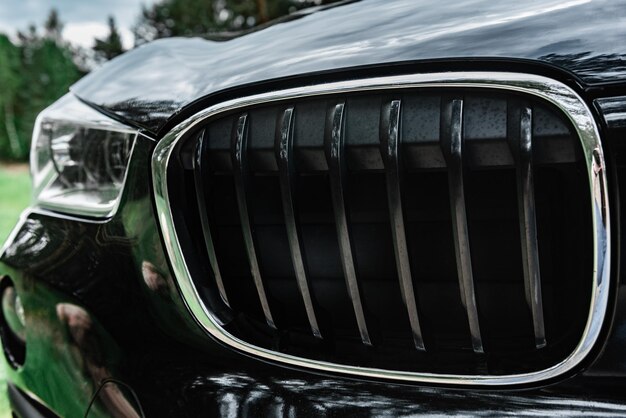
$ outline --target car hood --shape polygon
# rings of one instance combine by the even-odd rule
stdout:
[[[196,38],[174,38],[157,41],[135,49],[109,62],[73,85],[74,94],[107,112],[159,135],[168,121],[192,103],[225,90],[269,80],[334,70],[391,63],[415,63],[423,60],[481,58],[536,60],[558,66],[575,76],[583,84],[626,82],[626,2],[610,0],[569,0],[515,1],[471,0],[457,1],[435,0],[413,1],[366,0],[347,2],[298,14],[242,36],[219,42]]]

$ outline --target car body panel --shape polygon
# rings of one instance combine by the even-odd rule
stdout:
[[[620,274],[620,218],[624,209],[617,184],[626,180],[626,110],[623,87],[626,83],[626,3],[597,0],[501,3],[482,0],[457,2],[368,0],[319,9],[228,41],[218,42],[199,39],[169,39],[146,45],[116,59],[74,85],[73,93],[105,113],[146,130],[146,134],[161,137],[171,126],[211,102],[260,89],[315,82],[370,73],[416,72],[431,68],[512,70],[522,65],[577,86],[580,91],[604,85],[603,96],[624,96],[616,100],[600,99],[594,103],[608,163],[613,230],[613,320],[607,322],[601,343],[577,373],[535,386],[503,390],[458,389],[361,380],[285,367],[238,353],[207,336],[189,314],[172,275],[164,249],[153,200],[150,167],[156,140],[142,134],[137,139],[118,212],[112,218],[98,221],[28,208],[0,255],[0,275],[10,275],[27,308],[28,344],[25,367],[8,370],[8,380],[58,413],[72,417],[86,413],[93,398],[97,398],[88,416],[114,415],[121,404],[127,414],[154,416],[376,416],[461,414],[466,415],[542,415],[589,416],[626,415],[626,279]]]
[[[495,2],[487,0],[463,1],[364,0],[339,4],[271,25],[227,41],[176,38],[157,41],[141,47],[110,62],[77,83],[72,89],[80,98],[157,134],[165,127],[165,122],[199,99],[236,87],[249,86],[275,79],[352,69],[394,64],[409,65],[412,71],[423,71],[426,62],[479,60],[483,68],[489,68],[488,63],[502,60],[539,63],[560,68],[586,84],[619,82],[626,77],[626,4],[623,0],[513,1]]]
[[[23,369],[8,371],[8,377],[26,393],[34,394],[48,407],[64,416],[81,416],[98,394],[89,416],[114,416],[122,410],[140,416],[140,408],[149,416],[384,416],[457,414],[461,415],[564,416],[617,416],[626,414],[623,394],[626,389],[626,363],[622,355],[626,342],[626,313],[620,314],[607,350],[596,367],[560,383],[540,388],[506,391],[417,386],[351,379],[281,367],[236,353],[205,336],[201,338],[185,319],[184,310],[163,309],[164,305],[180,306],[181,302],[167,268],[157,261],[164,255],[149,237],[141,237],[132,231],[132,220],[120,218],[113,223],[128,230],[106,237],[104,224],[91,222],[71,222],[84,239],[68,246],[64,234],[58,235],[58,226],[68,226],[68,219],[49,213],[27,213],[16,234],[27,239],[14,241],[0,261],[0,271],[11,276],[23,298],[27,312],[28,342],[27,363]],[[67,265],[60,263],[48,269],[27,267],[11,254],[14,249],[24,254],[26,242],[30,242],[29,266],[49,266],[51,260],[29,235],[51,240],[45,246],[60,260],[73,260],[74,271],[93,271],[93,275],[68,274],[64,283],[58,282],[56,273],[68,273]],[[113,244],[117,240],[132,242],[138,239],[144,249],[139,251]],[[152,278],[146,272],[147,259],[165,269]],[[149,198],[133,201],[136,213],[151,209]],[[97,391],[103,381],[117,385],[110,391]],[[94,257],[93,240],[99,240],[104,250]],[[118,267],[118,279],[111,276],[112,267]],[[626,291],[622,285],[621,299],[626,298]]]
[[[23,298],[27,312],[28,346],[26,365],[18,370],[9,369],[8,378],[26,393],[33,394],[54,411],[70,417],[86,411],[95,395],[89,416],[115,415],[120,409],[141,416],[141,409],[148,416],[305,416],[438,415],[443,414],[604,416],[625,414],[626,364],[623,354],[626,343],[626,284],[620,285],[618,296],[620,303],[611,332],[598,360],[583,372],[547,385],[511,390],[457,389],[360,380],[279,366],[236,352],[205,335],[187,311],[168,266],[155,216],[150,185],[149,166],[155,141],[140,135],[130,164],[128,180],[118,213],[107,221],[80,219],[34,209],[26,211],[0,258],[0,274],[9,274]],[[70,378],[60,381],[64,369]],[[44,366],[49,361],[55,362],[55,367]],[[104,381],[110,390],[100,389]]]

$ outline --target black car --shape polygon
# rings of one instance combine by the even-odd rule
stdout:
[[[371,0],[340,3],[303,12],[229,40],[169,39],[147,44],[119,57],[78,82],[69,93],[39,115],[33,137],[31,167],[35,197],[0,252],[1,336],[8,372],[10,401],[16,416],[169,416],[173,417],[487,415],[626,415],[626,305],[621,272],[621,220],[626,142],[626,2],[578,0],[533,2]]]

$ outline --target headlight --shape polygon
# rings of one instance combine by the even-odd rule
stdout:
[[[80,101],[73,94],[68,94],[38,115],[33,136],[30,160],[35,202],[39,206],[68,213],[99,217],[107,217],[113,214],[119,202],[132,148],[138,131],[108,118]]]

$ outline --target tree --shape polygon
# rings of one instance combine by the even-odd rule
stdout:
[[[267,1],[265,0],[256,0],[256,7],[258,18],[258,23],[266,23],[268,20],[268,8]]]
[[[39,38],[37,31],[37,27],[35,25],[31,23],[28,28],[28,32],[17,31],[17,35],[19,40],[22,45],[35,43]]]
[[[118,30],[113,16],[109,16],[108,21],[109,33],[105,39],[96,39],[93,48],[99,58],[109,60],[123,53],[124,51],[122,44],[121,37]]]
[[[17,129],[15,121],[15,107],[16,99],[20,86],[20,56],[19,49],[4,35],[0,35],[0,145],[0,156],[8,156],[19,157],[23,155],[26,151]]]
[[[15,46],[5,35],[0,35],[0,159],[20,160],[27,160],[34,122],[38,113],[68,91],[69,88],[82,74],[73,62],[73,55],[69,45],[62,40],[61,33],[62,25],[56,12],[52,10],[45,24],[44,36],[40,37],[35,26],[31,25],[26,32],[18,32],[19,43]]]
[[[50,12],[44,25],[45,33],[45,37],[57,43],[61,43],[62,35],[63,24],[59,18],[57,10],[53,8]]]

